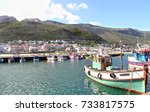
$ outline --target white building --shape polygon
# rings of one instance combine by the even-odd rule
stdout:
[[[30,46],[29,48],[29,52],[35,52],[39,51],[39,48],[37,47]]]

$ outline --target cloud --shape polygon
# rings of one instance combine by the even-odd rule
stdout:
[[[16,17],[19,21],[20,20],[27,18],[37,18],[44,19],[47,15],[46,16],[46,11],[48,7],[49,2],[51,2],[51,0],[41,0],[43,1],[39,0],[2,0],[3,3],[2,8],[0,12],[0,15],[8,15]],[[0,6],[1,8],[1,4]]]
[[[85,3],[80,3],[79,6],[79,8],[86,9],[88,8],[88,5]]]
[[[41,20],[50,20],[48,19],[55,20],[61,20],[70,24],[78,23],[81,19],[78,15],[76,15],[64,8],[64,6],[60,3],[54,3],[53,0],[0,0],[0,15],[4,15],[13,16],[17,18],[18,20],[22,20],[26,18],[39,18]],[[84,4],[80,4],[80,7],[85,8]]]
[[[75,15],[65,9],[62,5],[63,4],[57,3],[53,3],[51,4],[50,5],[48,10],[49,18],[51,19],[55,19],[64,20],[68,22],[66,23],[73,24],[74,24],[81,20],[81,18],[77,15]]]
[[[75,10],[73,9],[77,10],[82,9],[87,9],[88,7],[89,6],[85,3],[81,3],[78,5],[75,3],[69,3],[67,6],[68,9]]]
[[[91,21],[93,22],[88,22],[93,25],[100,26],[100,22],[96,21]]]

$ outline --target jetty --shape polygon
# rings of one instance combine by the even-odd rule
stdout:
[[[19,62],[20,59],[23,58],[27,61],[33,61],[33,58],[36,56],[38,56],[39,60],[43,61],[41,60],[47,60],[47,58],[48,54],[42,53],[27,53],[25,54],[0,54],[0,58],[1,58],[5,61],[3,62],[8,62],[8,58],[9,59],[13,58],[14,60],[14,62]]]

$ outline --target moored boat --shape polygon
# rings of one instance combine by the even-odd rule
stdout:
[[[34,56],[33,59],[34,62],[38,62],[39,61],[39,57],[38,56]]]
[[[58,57],[58,61],[68,60],[70,58],[67,56],[58,56],[57,59]]]
[[[26,59],[22,57],[21,57],[19,61],[20,63],[25,62],[26,62]]]
[[[54,56],[49,56],[47,57],[47,61],[53,62],[57,61],[57,56],[53,55]]]
[[[92,66],[84,66],[85,72],[86,75],[91,79],[101,84],[111,87],[127,90],[130,92],[134,92],[138,94],[142,94],[146,92],[147,77],[148,71],[147,65],[144,66],[144,71],[141,69],[134,69],[124,70],[117,67],[112,66],[112,60],[110,56],[106,56],[100,56],[94,57],[92,64]]]
[[[136,51],[134,50],[132,54],[132,56],[128,56],[128,62],[129,68],[143,68],[143,67],[146,63],[149,67],[150,70],[150,48],[141,48],[140,50]]]
[[[11,57],[7,59],[8,61],[8,63],[15,62],[15,61],[14,57]]]
[[[68,57],[70,57],[70,60],[74,61],[75,60],[83,60],[85,57],[83,55],[73,54],[72,54]]]
[[[90,60],[91,58],[91,56],[90,55],[86,55],[84,56],[86,60]]]

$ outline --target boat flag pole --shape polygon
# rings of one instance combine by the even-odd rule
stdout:
[[[123,60],[122,47],[122,41],[120,39],[120,47],[121,55],[120,53],[121,61],[121,70],[123,70]]]

